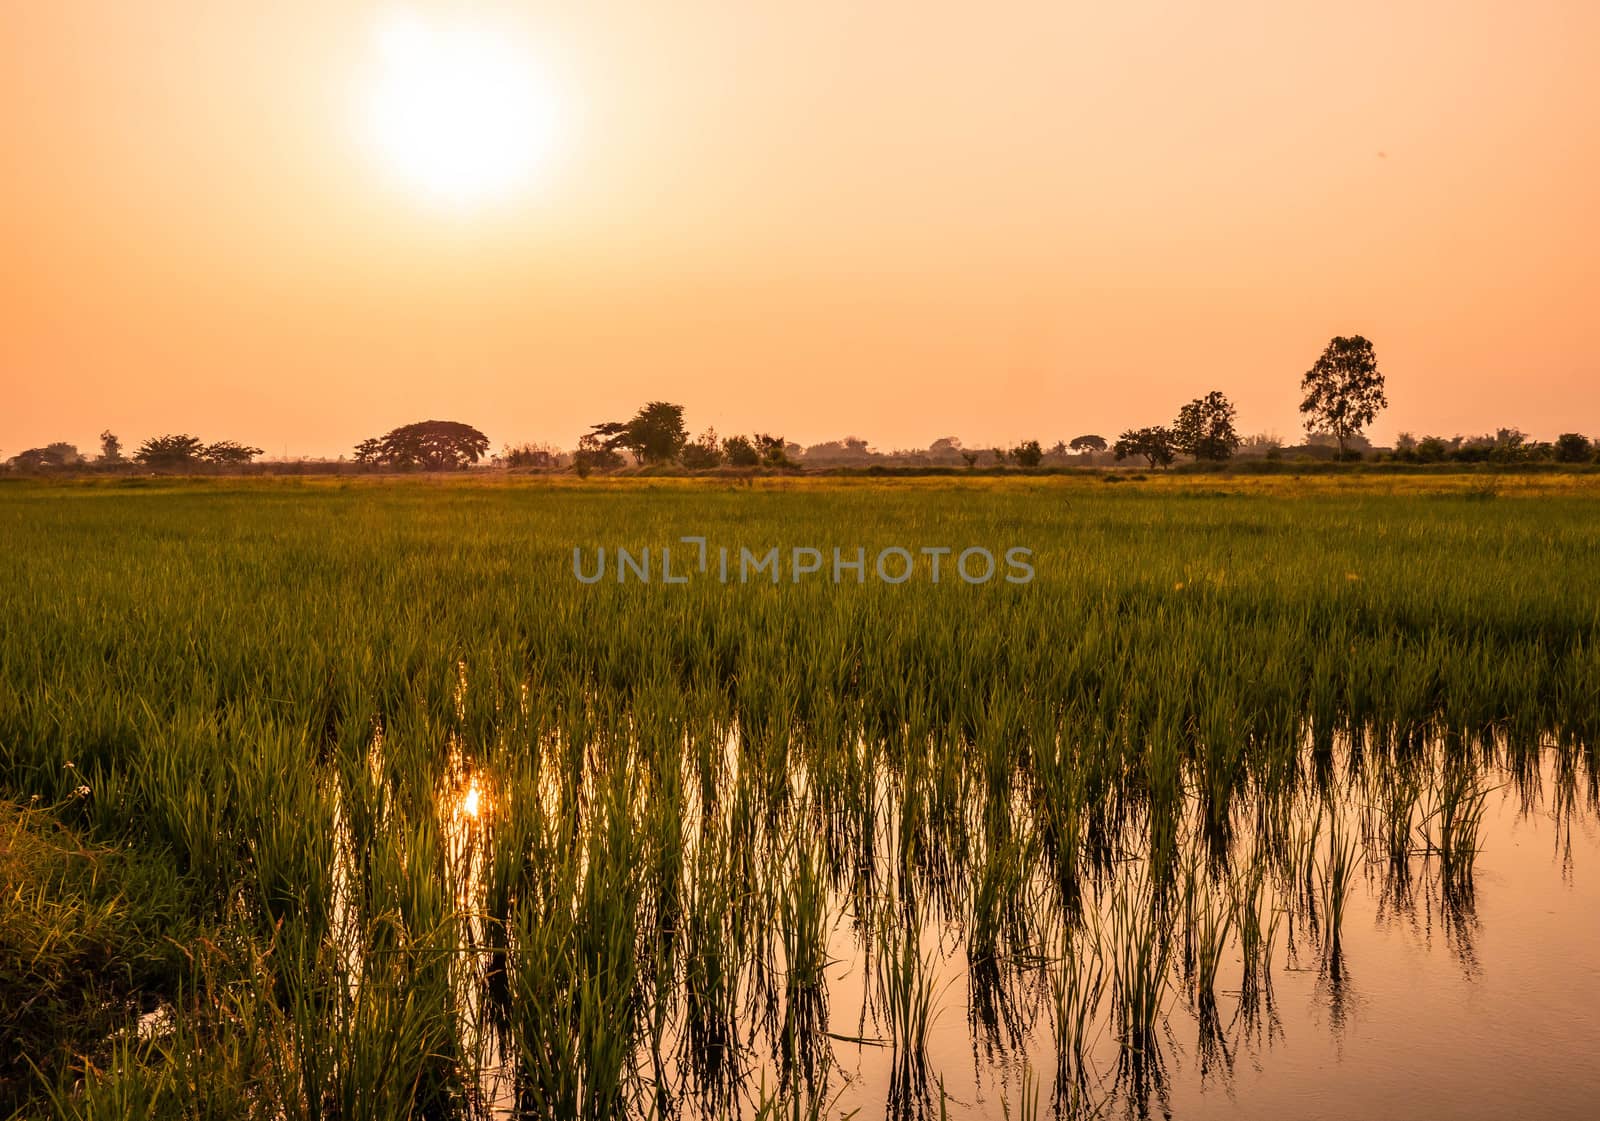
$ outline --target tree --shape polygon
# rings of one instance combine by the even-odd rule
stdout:
[[[609,449],[624,448],[633,452],[643,464],[670,463],[677,459],[687,441],[687,433],[683,421],[683,406],[657,401],[646,404],[631,420],[624,422],[607,422],[594,426],[591,433]]]
[[[962,450],[960,454],[967,467],[971,469],[975,467],[980,453],[974,450]]]
[[[592,432],[581,436],[573,460],[573,465],[580,477],[585,477],[592,469],[610,469],[621,466],[623,462],[622,456]]]
[[[248,463],[264,452],[261,448],[246,446],[230,440],[224,440],[207,446],[201,456],[207,462],[220,465],[236,465]]]
[[[1554,454],[1557,461],[1565,463],[1580,463],[1588,461],[1594,454],[1594,449],[1589,440],[1579,433],[1565,433],[1558,436],[1554,446]]]
[[[1446,440],[1438,436],[1425,436],[1417,443],[1413,453],[1418,461],[1424,463],[1433,463],[1442,462],[1452,450]]]
[[[151,438],[143,442],[135,456],[136,461],[146,466],[157,468],[179,468],[192,466],[200,461],[206,449],[204,444],[195,436],[186,434],[170,434]]]
[[[55,442],[43,447],[28,449],[13,457],[9,462],[13,467],[23,470],[37,470],[47,468],[58,468],[72,466],[82,462],[82,458],[75,446],[65,442]]]
[[[1084,434],[1071,439],[1069,446],[1072,451],[1082,454],[1103,452],[1107,450],[1108,444],[1103,437],[1093,434]]]
[[[1171,432],[1161,425],[1143,428],[1126,430],[1119,438],[1113,448],[1114,454],[1119,461],[1131,455],[1143,455],[1151,467],[1166,466],[1172,463],[1176,453]]]
[[[1213,391],[1203,398],[1198,398],[1183,406],[1171,431],[1172,448],[1199,460],[1226,461],[1237,449],[1241,441],[1234,426],[1235,408],[1221,391]]]
[[[124,462],[119,438],[108,429],[100,433],[101,451],[98,462],[105,465],[119,464]]]
[[[1020,466],[1026,468],[1033,468],[1039,466],[1043,456],[1042,449],[1039,440],[1031,440],[1020,444],[1012,450],[1011,457]]]
[[[1310,370],[1304,375],[1301,388],[1306,394],[1300,409],[1307,417],[1305,425],[1308,432],[1327,432],[1338,440],[1341,459],[1345,457],[1350,438],[1358,435],[1388,403],[1384,391],[1384,378],[1378,369],[1373,345],[1365,337],[1357,336],[1333,338]]]
[[[714,429],[708,428],[697,439],[685,445],[681,454],[681,461],[685,467],[693,469],[707,469],[719,466],[723,461],[723,452]]]
[[[749,438],[742,436],[733,436],[724,440],[722,446],[723,455],[729,465],[737,467],[757,467],[761,461],[761,454]]]
[[[462,422],[429,420],[396,428],[379,438],[362,441],[355,449],[356,462],[395,469],[457,470],[479,461],[489,448],[489,439],[478,430]]]
[[[758,454],[760,463],[765,466],[776,467],[790,467],[794,464],[788,453],[788,445],[783,437],[762,433],[752,435],[751,442]]]

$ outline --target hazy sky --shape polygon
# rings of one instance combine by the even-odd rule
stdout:
[[[1475,432],[1514,424],[1545,438],[1574,427],[1600,436],[1600,78],[1600,5],[1587,0],[1269,0],[959,3],[864,0],[390,4],[305,0],[52,0],[0,8],[0,458],[56,438],[90,446],[106,426],[131,443],[162,430],[245,440],[277,454],[335,454],[396,424],[432,417],[474,422],[494,440],[574,442],[579,431],[657,397],[684,403],[691,429],[780,431],[804,444],[855,433],[886,449],[956,433],[975,446],[1168,421],[1183,401],[1218,387],[1236,400],[1243,430],[1297,434],[1298,379],[1333,333],[1373,338],[1393,402],[1375,431]],[[445,207],[402,183],[359,137],[355,123],[381,29],[400,12],[473,24],[535,59],[560,137],[524,189],[480,207]]]

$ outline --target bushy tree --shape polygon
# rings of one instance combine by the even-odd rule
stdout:
[[[591,470],[609,470],[623,465],[623,459],[620,453],[606,444],[602,438],[593,433],[588,433],[581,437],[573,457],[573,467],[581,477],[586,477]]]
[[[687,431],[683,422],[683,406],[657,401],[646,404],[631,420],[624,422],[607,422],[593,426],[591,434],[613,452],[619,448],[631,451],[642,464],[669,464],[677,459],[687,441]]]
[[[460,422],[429,420],[396,428],[381,437],[363,441],[354,448],[356,462],[394,469],[457,470],[478,462],[489,448],[488,438],[471,426]]]
[[[741,435],[737,435],[724,439],[722,446],[723,456],[729,465],[737,467],[752,467],[759,466],[761,462],[761,453],[749,438]]]
[[[108,429],[100,433],[101,451],[98,462],[104,465],[113,465],[125,462],[123,457],[119,438]]]
[[[1118,461],[1133,455],[1144,456],[1151,467],[1171,465],[1176,455],[1171,432],[1163,426],[1152,426],[1138,429],[1130,429],[1121,434],[1112,449]]]
[[[1234,426],[1235,408],[1221,391],[1213,391],[1202,398],[1198,398],[1183,406],[1171,430],[1171,443],[1176,451],[1193,456],[1197,460],[1226,461],[1237,449],[1241,441]]]
[[[761,465],[772,467],[792,467],[794,463],[789,454],[789,446],[783,436],[757,433],[751,437],[751,442],[757,452]]]
[[[695,440],[686,444],[681,454],[681,461],[685,467],[693,469],[709,469],[719,466],[723,461],[723,452],[714,429],[708,428]]]
[[[1044,455],[1039,440],[1031,440],[1021,443],[1011,450],[1011,458],[1020,466],[1026,468],[1038,467]]]
[[[1557,461],[1565,463],[1579,463],[1586,462],[1595,456],[1595,448],[1587,438],[1578,433],[1565,433],[1558,436],[1554,446],[1554,456]]]
[[[135,456],[136,461],[146,466],[169,469],[194,466],[201,461],[206,449],[204,444],[197,437],[187,434],[170,434],[147,439],[142,443]]]
[[[206,462],[219,465],[238,465],[248,463],[263,453],[263,449],[244,445],[229,439],[211,444],[205,448],[202,457]]]
[[[1337,439],[1341,459],[1346,455],[1348,441],[1374,420],[1378,412],[1387,405],[1384,376],[1379,372],[1372,342],[1359,335],[1333,338],[1310,370],[1303,376],[1301,389],[1306,393],[1300,409],[1307,417],[1305,424],[1308,432],[1326,432]]]
[[[1069,446],[1072,451],[1082,454],[1103,452],[1107,450],[1108,444],[1104,437],[1094,434],[1085,434],[1073,438],[1070,442]]]
[[[11,458],[10,463],[13,467],[23,470],[33,470],[57,468],[72,466],[82,463],[82,458],[75,446],[65,442],[54,442],[43,447],[28,449]]]
[[[1444,461],[1452,450],[1447,441],[1439,436],[1426,436],[1417,442],[1413,454],[1418,461],[1424,463],[1436,463]]]

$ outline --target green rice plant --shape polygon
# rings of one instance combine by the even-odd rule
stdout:
[[[1595,485],[1505,476],[1492,505],[1431,498],[1405,479],[1157,478],[1114,488],[1073,480],[602,480],[530,483],[463,479],[5,484],[0,499],[10,562],[0,576],[0,802],[38,808],[15,842],[0,927],[0,972],[20,997],[0,1003],[0,1063],[26,1046],[40,1070],[10,1078],[4,1104],[32,1116],[60,1109],[232,1114],[243,1100],[270,1116],[481,1116],[493,1099],[528,1117],[717,1116],[750,1103],[763,1048],[778,1058],[777,1109],[809,1111],[827,1099],[829,988],[859,964],[913,1052],[932,967],[906,948],[961,937],[977,1062],[1015,1062],[1033,1016],[1049,1011],[1078,1108],[1093,1109],[1087,1059],[1108,1017],[1126,1090],[1154,1084],[1171,970],[1214,1029],[1218,963],[1238,946],[1246,1029],[1268,1014],[1279,933],[1337,942],[1360,847],[1405,865],[1421,842],[1451,915],[1467,914],[1488,791],[1503,773],[1533,808],[1548,744],[1572,761],[1553,800],[1596,804],[1599,705]],[[672,546],[688,527],[715,545],[1021,541],[1037,550],[1034,584],[878,583],[576,583],[571,548]],[[172,1035],[158,1045],[113,1045],[133,1008],[171,1007]],[[1362,830],[1320,823],[1318,808],[1366,795]],[[93,859],[27,857],[47,825]],[[73,1045],[31,1026],[47,1000]]]
[[[1089,1103],[1089,1091],[1093,1076],[1091,1055],[1096,1035],[1093,1027],[1104,998],[1107,979],[1099,941],[1099,926],[1095,922],[1075,929],[1063,923],[1058,925],[1058,951],[1051,973],[1052,1010],[1057,1064],[1054,1099],[1059,1110],[1070,1116],[1082,1114]]]
[[[1350,887],[1355,875],[1359,859],[1358,842],[1348,832],[1338,811],[1334,809],[1329,813],[1330,825],[1326,856],[1320,870],[1319,881],[1324,922],[1324,948],[1331,957],[1340,956],[1344,916]]]
[[[890,922],[880,927],[876,957],[875,994],[879,1012],[887,1024],[893,1052],[891,1083],[888,1094],[892,1110],[899,1106],[899,1112],[912,1112],[912,1103],[925,1103],[929,1080],[928,1031],[935,1014],[934,974],[938,964],[937,950],[922,953],[914,931]]]
[[[1136,1097],[1142,1097],[1147,1087],[1159,1079],[1163,1064],[1157,1028],[1164,1015],[1172,941],[1170,920],[1154,902],[1154,887],[1143,873],[1119,882],[1111,893],[1108,919],[1099,940],[1110,960],[1112,1004],[1116,1017],[1119,1052],[1119,1072]]]
[[[798,839],[778,896],[778,925],[783,957],[783,1015],[778,1052],[785,1078],[813,1078],[826,1057],[827,1003],[826,970],[829,962],[827,944],[829,912],[820,855],[813,840]]]

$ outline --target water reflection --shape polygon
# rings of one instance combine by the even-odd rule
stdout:
[[[1194,776],[1170,790],[1102,772],[1083,754],[1051,762],[1039,748],[1011,770],[988,769],[965,747],[805,743],[740,728],[591,729],[583,736],[515,725],[467,734],[465,671],[431,785],[432,824],[417,820],[379,728],[364,766],[345,775],[338,804],[341,866],[335,877],[336,924],[353,986],[368,976],[385,893],[380,852],[393,845],[403,863],[429,861],[449,903],[426,928],[446,947],[452,1062],[460,1069],[455,1111],[494,1116],[759,1116],[779,1100],[894,1117],[989,1116],[1039,1097],[1056,1115],[1203,1115],[1270,1078],[1277,1052],[1302,1053],[1318,1034],[1339,1054],[1366,1054],[1391,993],[1388,964],[1410,938],[1475,983],[1485,976],[1478,868],[1485,852],[1513,861],[1517,875],[1573,879],[1577,852],[1594,850],[1592,781],[1578,751],[1549,748],[1516,758],[1506,745],[1427,743],[1387,752],[1351,739],[1307,737],[1290,765],[1297,778],[1219,797]],[[1292,1087],[1267,1100],[1292,1111]]]

